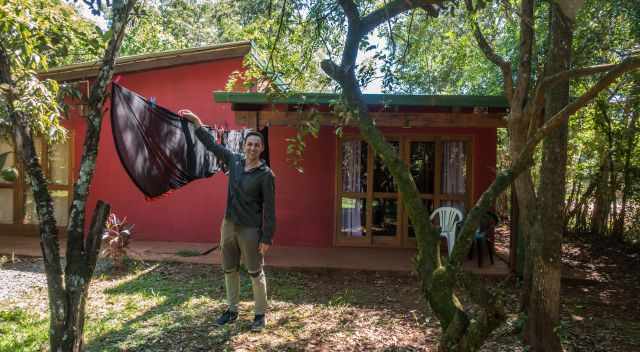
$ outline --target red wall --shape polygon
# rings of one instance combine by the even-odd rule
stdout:
[[[286,139],[295,135],[294,128],[272,127],[269,132],[270,142],[271,163],[276,175],[276,190],[278,226],[276,243],[280,245],[326,247],[332,246],[334,228],[334,206],[336,162],[336,136],[331,128],[322,128],[318,139],[308,138],[303,161],[304,173],[300,173],[286,162]],[[420,134],[445,135],[472,135],[474,146],[473,164],[474,202],[495,178],[496,152],[496,130],[492,128],[419,128],[410,129],[396,128],[382,128],[385,133],[402,136]],[[347,130],[346,133],[355,133],[355,130]]]
[[[104,117],[95,176],[91,187],[88,208],[93,209],[97,200],[101,199],[110,203],[114,212],[122,216],[126,216],[129,222],[135,224],[134,233],[136,239],[146,240],[150,239],[176,241],[217,242],[219,238],[219,228],[224,212],[226,201],[226,177],[221,174],[193,182],[166,197],[149,202],[131,181],[123,168],[117,155],[112,135],[110,119],[108,113]],[[156,70],[131,73],[121,75],[120,84],[143,95],[156,97],[157,103],[174,111],[183,108],[191,109],[208,124],[227,122],[230,128],[237,127],[229,104],[214,104],[212,92],[216,90],[223,90],[229,75],[234,71],[241,68],[242,58],[220,60],[206,63],[186,65]],[[67,125],[75,129],[75,171],[77,175],[81,156],[84,137],[84,122],[73,118]]]
[[[95,177],[92,184],[88,207],[92,210],[98,198],[109,202],[114,212],[127,218],[129,222],[135,224],[135,239],[197,242],[219,242],[219,225],[224,215],[227,186],[226,176],[218,174],[210,178],[196,181],[163,198],[148,202],[128,177],[117,156],[111,132],[110,118],[104,118]],[[271,127],[269,138],[272,169],[276,175],[276,208],[277,224],[275,245],[295,246],[328,247],[332,245],[334,228],[334,208],[336,153],[336,137],[331,128],[322,128],[318,139],[308,138],[303,163],[304,173],[299,173],[286,160],[286,139],[295,135],[294,128]],[[218,104],[213,101],[212,91],[223,90],[229,74],[241,67],[241,59],[228,59],[201,64],[195,64],[122,75],[121,84],[143,95],[156,97],[157,103],[174,111],[183,108],[191,109],[210,125],[227,121],[229,128],[237,127],[229,104]],[[489,128],[452,128],[414,129],[390,128],[383,131],[397,135],[422,133],[452,135],[456,134],[473,135],[475,148],[473,157],[474,195],[476,199],[492,181],[495,176],[496,154],[496,130]],[[84,121],[74,117],[65,124],[75,131],[75,171],[77,175],[84,139]]]

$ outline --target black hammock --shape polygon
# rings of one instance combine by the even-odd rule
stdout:
[[[204,145],[196,140],[194,125],[172,112],[117,84],[112,83],[111,118],[113,135],[117,152],[125,169],[134,183],[148,199],[156,198],[170,191],[181,187],[193,180],[211,176],[219,170],[215,156],[206,150]]]

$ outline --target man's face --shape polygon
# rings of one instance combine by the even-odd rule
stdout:
[[[260,155],[264,149],[261,138],[257,136],[253,135],[248,137],[245,141],[244,148],[244,153],[247,160],[254,161],[259,159]]]

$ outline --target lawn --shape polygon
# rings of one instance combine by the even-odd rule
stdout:
[[[209,265],[148,262],[130,262],[128,272],[116,276],[107,269],[100,269],[91,287],[85,338],[87,351],[420,351],[435,351],[440,332],[438,323],[424,304],[415,277],[409,274],[331,271],[306,272],[267,269],[270,306],[267,331],[258,334],[248,331],[252,315],[251,289],[248,277],[243,273],[241,292],[240,319],[234,324],[224,327],[215,327],[214,320],[225,309],[223,279],[219,268]],[[623,253],[612,247],[599,248],[579,241],[565,246],[565,268],[587,274],[585,279],[573,279],[563,282],[562,304],[563,320],[559,330],[567,351],[640,351],[640,306],[635,303],[640,293],[638,277],[640,262],[635,254]],[[46,288],[41,285],[13,299],[0,299],[0,351],[46,351],[48,322]],[[513,279],[506,281],[508,321],[496,331],[484,347],[482,351],[523,351],[518,330],[522,323],[517,311],[518,284]],[[4,270],[13,264],[0,262],[0,286]],[[17,258],[23,261],[38,261],[32,258]]]
[[[118,276],[103,273],[96,277],[91,289],[86,330],[86,346],[88,351],[152,351],[245,350],[249,351],[270,350],[274,351],[297,350],[362,350],[375,349],[398,350],[426,350],[427,341],[434,341],[437,332],[435,322],[429,325],[413,278],[408,275],[390,275],[370,273],[305,273],[282,270],[272,270],[267,272],[270,297],[270,311],[267,331],[259,334],[251,333],[248,326],[253,319],[250,280],[243,274],[241,293],[241,313],[238,322],[227,327],[217,327],[214,323],[215,317],[224,310],[224,291],[222,275],[217,268],[207,265],[132,262],[128,273]],[[12,305],[5,302],[0,307],[0,351],[37,351],[45,349],[47,325],[46,288],[37,288]]]

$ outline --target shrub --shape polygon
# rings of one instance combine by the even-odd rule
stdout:
[[[112,260],[114,268],[120,270],[124,269],[125,265],[124,261],[127,255],[128,246],[132,235],[133,224],[128,224],[125,217],[120,219],[116,214],[111,213],[108,218],[105,226],[105,230],[102,237],[103,245],[102,256],[109,258]]]

